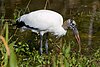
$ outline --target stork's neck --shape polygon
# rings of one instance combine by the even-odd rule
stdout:
[[[66,31],[68,28],[68,26],[67,21],[65,21],[62,26]]]

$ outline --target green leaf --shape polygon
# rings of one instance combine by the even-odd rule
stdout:
[[[6,41],[8,45],[8,22],[6,22]]]
[[[92,64],[91,67],[96,67],[96,65],[94,64]]]
[[[75,65],[76,64],[76,60],[74,56],[72,59],[73,64]]]
[[[4,60],[4,67],[7,67],[8,65],[8,56],[7,52],[6,52]]]
[[[18,67],[17,64],[17,60],[14,50],[13,46],[15,42],[14,42],[12,43],[11,43],[9,47],[10,49],[10,58],[9,63],[10,67]]]
[[[56,67],[56,59],[54,55],[52,59],[53,61],[53,67]]]
[[[70,51],[70,44],[67,48],[66,50],[65,48],[65,56],[67,59],[70,55],[69,53]]]
[[[64,65],[65,67],[69,67],[69,64],[65,58],[64,60]]]

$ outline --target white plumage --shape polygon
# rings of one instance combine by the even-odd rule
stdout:
[[[63,17],[58,13],[54,11],[48,10],[38,10],[36,11],[31,12],[28,14],[22,15],[21,17],[17,19],[17,24],[16,22],[17,27],[18,27],[24,30],[28,29],[33,30],[31,31],[39,34],[40,34],[40,40],[41,38],[40,45],[40,52],[42,55],[42,37],[44,34],[45,33],[49,32],[53,34],[58,36],[62,36],[66,34],[66,31],[63,27]],[[74,30],[75,35],[78,35],[78,30],[77,32],[76,24],[74,20],[68,19],[70,20],[66,21],[67,26],[65,27],[69,28],[68,27],[72,28],[73,32]],[[48,54],[48,44],[46,44],[46,51]],[[79,36],[78,38],[76,38],[78,41]]]
[[[22,16],[21,17],[19,21],[21,21],[25,22],[25,24],[30,26],[31,27],[37,28],[41,31],[33,30],[31,31],[38,33],[40,32],[42,34],[43,34],[47,32],[50,32],[54,34],[55,35],[61,36],[66,34],[66,31],[62,28],[63,22],[63,17],[58,13],[53,11],[47,10],[37,10],[39,11],[35,11],[28,14],[26,14]]]

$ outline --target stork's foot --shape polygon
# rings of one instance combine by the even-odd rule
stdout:
[[[40,55],[42,55],[43,49],[42,51],[42,46],[43,36],[40,32]]]
[[[46,40],[45,44],[46,54],[48,54],[48,32],[46,35]]]
[[[48,45],[47,41],[45,45],[46,53],[47,55],[48,53]]]
[[[40,50],[40,55],[42,55],[43,51],[41,47]]]
[[[46,54],[48,55],[48,50],[46,50]]]

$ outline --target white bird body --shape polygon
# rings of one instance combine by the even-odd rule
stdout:
[[[21,15],[20,21],[26,22],[25,23],[25,24],[30,26],[31,27],[37,28],[41,31],[35,30],[32,29],[32,32],[40,33],[39,32],[43,35],[44,33],[49,32],[53,33],[55,35],[61,36],[66,34],[66,32],[63,28],[62,26],[63,24],[63,17],[58,13],[53,11],[47,10],[37,10],[39,11],[35,11],[28,14],[26,14],[22,16]],[[21,27],[24,28],[25,30],[25,27]]]
[[[40,54],[42,54],[43,50],[42,49],[42,45],[43,37],[44,33],[47,33],[46,36],[46,42],[45,45],[47,55],[48,53],[48,37],[47,39],[48,33],[47,32],[49,32],[53,34],[58,36],[62,36],[66,34],[67,31],[63,28],[67,28],[66,29],[69,27],[72,29],[76,39],[77,39],[77,40],[80,45],[80,39],[77,28],[76,29],[76,24],[74,20],[69,19],[65,22],[67,23],[64,23],[66,25],[63,25],[63,18],[60,14],[54,11],[48,10],[39,10],[31,12],[28,14],[23,15],[19,18],[18,18],[15,25],[18,25],[16,26],[22,29],[23,30],[27,30],[25,29],[33,30],[31,31],[39,34],[40,34]]]

